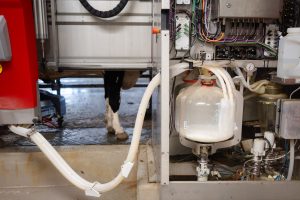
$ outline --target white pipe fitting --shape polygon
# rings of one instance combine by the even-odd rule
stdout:
[[[255,157],[260,156],[265,156],[265,141],[264,139],[260,139],[256,138],[258,139],[254,139],[253,148],[252,146],[251,152]]]
[[[269,144],[267,143],[265,144],[265,148],[274,148],[276,147],[275,144],[275,134],[271,132],[268,131],[264,133],[264,138],[268,140],[270,143],[271,147],[269,147]]]

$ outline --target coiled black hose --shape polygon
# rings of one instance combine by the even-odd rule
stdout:
[[[79,0],[84,8],[91,14],[94,16],[101,18],[110,18],[116,16],[124,9],[128,2],[128,0],[120,0],[119,4],[114,8],[112,10],[106,11],[100,11],[96,9],[89,4],[87,0]]]

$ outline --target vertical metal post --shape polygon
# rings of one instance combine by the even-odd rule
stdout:
[[[161,169],[161,184],[164,185],[168,185],[169,183],[169,132],[170,134],[169,125],[170,121],[169,116],[170,112],[169,105],[170,96],[169,92],[170,90],[169,75],[169,38],[170,38],[169,34],[169,30],[162,30],[161,33],[161,83],[160,92],[161,110],[160,108],[161,114]]]
[[[149,71],[149,83],[152,79],[153,75],[153,68],[150,68]],[[151,115],[150,115],[152,118],[152,96],[150,100],[149,108]]]
[[[59,52],[58,33],[56,21],[56,0],[51,0],[51,22],[52,36],[53,54],[54,62],[57,70],[59,63]]]
[[[57,95],[59,95],[60,97],[61,93],[61,83],[60,79],[57,79],[56,81],[57,89],[56,87],[57,91]]]

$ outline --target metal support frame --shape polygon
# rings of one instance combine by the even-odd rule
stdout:
[[[298,192],[300,185],[299,181],[280,181],[275,182],[267,181],[246,181],[242,182],[238,181],[228,181],[198,182],[172,182],[167,186],[161,186],[161,199],[166,200],[181,200],[183,199],[196,200],[252,200],[256,199],[263,200],[280,200],[284,199],[293,200],[298,200],[299,198]]]
[[[42,89],[51,88],[53,90],[57,90],[57,91],[61,89],[62,88],[103,88],[104,86],[104,84],[61,84],[61,82],[59,78],[54,85],[52,84],[43,84],[39,85],[39,88]],[[149,85],[147,84],[137,84],[133,87],[141,88],[145,88]],[[59,93],[58,95],[60,95]]]
[[[47,84],[39,84],[39,88],[42,89],[46,89],[50,88],[53,90],[57,90],[57,94],[60,95],[60,89],[63,88],[103,88],[104,86],[104,84],[62,84],[61,82],[61,78],[57,78],[59,79],[55,79],[53,83]],[[149,80],[149,83],[152,79],[153,75],[152,68],[149,68],[149,74],[139,76],[141,77],[139,78],[145,78]],[[72,78],[99,78],[99,76],[91,75],[86,75],[88,76],[83,76],[69,77]],[[136,84],[134,87],[141,88],[146,87],[149,85],[147,84]]]
[[[56,70],[57,69],[59,62],[59,55],[58,32],[56,22],[56,0],[51,0],[51,28],[53,40],[52,41],[52,45],[53,59],[55,66]]]
[[[248,200],[256,199],[267,200],[274,200],[289,199],[294,200],[299,199],[298,190],[300,186],[300,181],[209,181],[205,182],[191,181],[170,181],[169,176],[170,171],[169,154],[170,137],[169,126],[169,74],[168,70],[169,62],[168,46],[169,47],[168,30],[162,30],[159,37],[153,37],[154,41],[153,46],[154,67],[161,72],[161,85],[157,92],[159,97],[153,96],[157,101],[154,105],[154,109],[156,117],[153,120],[153,129],[152,144],[154,155],[155,164],[158,173],[157,175],[160,186],[160,200],[180,200],[184,199],[197,200],[203,199],[208,200],[230,199],[237,200],[243,199]],[[153,11],[155,16],[153,24],[158,27],[160,26],[159,16],[160,16],[161,9],[168,9],[169,0],[154,0],[154,6],[156,6]],[[261,65],[262,61],[255,61],[258,67]],[[272,67],[276,65],[276,61],[272,61]],[[236,64],[243,65],[243,61],[240,61]]]
[[[169,74],[169,32],[168,30],[165,30],[161,31],[161,86],[160,91],[161,113],[161,170],[161,185],[165,185],[169,184],[169,135],[170,131],[169,126],[169,120],[170,122],[169,115],[170,112],[169,107],[169,102],[170,98],[169,93],[170,89]]]

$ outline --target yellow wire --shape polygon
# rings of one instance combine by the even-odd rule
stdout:
[[[213,40],[209,38],[208,37],[203,31],[203,28],[201,33],[202,34],[200,34],[205,41],[210,42],[217,42],[221,41],[224,37],[224,33],[222,31],[219,37],[217,39]],[[203,18],[203,20],[205,16],[204,12],[205,6],[205,0],[202,1]]]
[[[202,35],[201,33],[202,37],[204,37],[207,42],[217,42],[221,41],[224,37],[224,33],[222,31],[219,37],[217,39],[213,40],[209,39],[204,33],[202,29]]]

